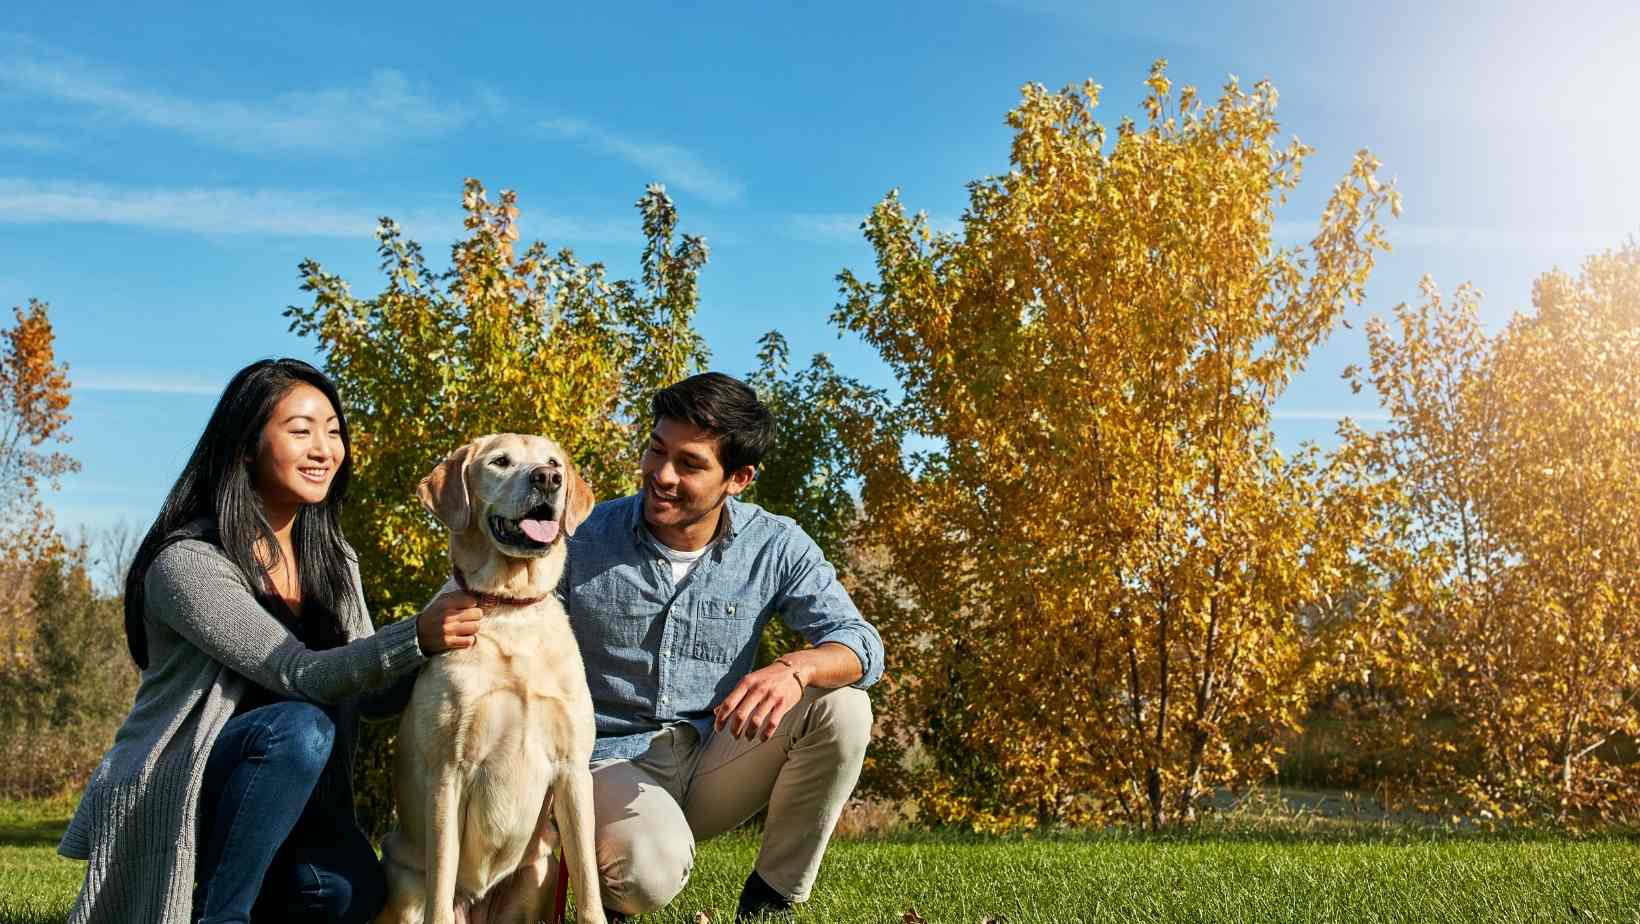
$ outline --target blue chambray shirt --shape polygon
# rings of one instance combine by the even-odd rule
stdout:
[[[854,687],[867,688],[882,675],[884,655],[879,632],[860,615],[818,547],[793,520],[731,498],[725,500],[725,521],[715,543],[678,588],[672,585],[670,566],[646,536],[641,493],[598,504],[569,540],[568,561],[559,589],[583,657],[594,707],[598,738],[592,759],[637,757],[656,731],[677,721],[691,722],[706,742],[712,734],[712,710],[752,669],[758,640],[767,621],[775,614],[813,645],[834,641],[854,651],[865,671]]]

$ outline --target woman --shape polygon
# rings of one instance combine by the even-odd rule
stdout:
[[[441,594],[418,617],[371,631],[354,555],[339,530],[339,511],[350,473],[349,437],[334,386],[317,368],[293,359],[256,362],[233,376],[135,558],[125,584],[125,626],[130,653],[143,674],[132,710],[88,785],[58,852],[90,862],[70,922],[243,922],[250,919],[352,922],[368,921],[381,908],[386,886],[373,850],[354,820],[350,776],[360,696],[410,679],[428,655],[472,645],[481,613],[464,593]]]

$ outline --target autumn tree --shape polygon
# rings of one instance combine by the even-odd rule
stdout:
[[[1509,554],[1483,513],[1483,496],[1488,489],[1487,444],[1497,438],[1497,415],[1487,381],[1491,343],[1479,318],[1479,292],[1466,285],[1446,299],[1426,276],[1421,303],[1397,305],[1390,320],[1374,317],[1366,323],[1369,367],[1348,366],[1343,374],[1358,392],[1370,382],[1390,420],[1382,429],[1368,432],[1347,419],[1340,428],[1344,449],[1364,461],[1357,473],[1389,490],[1377,495],[1383,521],[1389,524],[1389,540],[1370,551],[1372,570],[1359,643],[1343,653],[1347,694],[1334,703],[1355,751],[1370,756],[1380,775],[1419,795],[1453,785],[1470,749],[1457,748],[1447,695],[1459,651],[1471,651],[1499,633],[1510,615],[1496,592]],[[1486,696],[1468,707],[1475,714],[1498,715],[1505,704]]]
[[[70,384],[67,365],[55,359],[55,337],[45,303],[31,299],[27,310],[14,308],[14,324],[0,331],[5,343],[0,360],[0,486],[0,517],[13,526],[23,519],[40,516],[39,491],[43,485],[54,487],[59,476],[78,470],[78,463],[62,451],[47,448],[49,444],[66,444],[70,439],[65,429],[69,421]]]
[[[312,304],[287,309],[293,331],[317,339],[325,369],[336,382],[353,437],[354,470],[343,527],[357,551],[373,618],[383,622],[416,612],[449,575],[445,534],[414,497],[414,487],[448,452],[480,434],[506,431],[547,434],[561,443],[601,499],[622,495],[635,488],[638,448],[647,435],[648,396],[703,366],[707,349],[690,324],[698,301],[698,275],[709,254],[703,238],[677,232],[677,211],[662,186],[651,186],[638,201],[645,238],[641,281],[609,280],[601,263],[583,263],[567,248],[554,252],[538,241],[519,251],[518,209],[513,191],[491,204],[478,180],[467,180],[463,198],[467,236],[453,246],[449,269],[436,273],[427,266],[420,245],[404,238],[395,222],[384,218],[377,234],[386,287],[372,298],[355,298],[346,282],[311,260],[301,263],[304,290],[314,293]],[[361,763],[359,787],[365,823],[381,830],[390,817],[387,780],[388,747],[373,747]]]
[[[1497,335],[1488,337],[1478,319],[1479,296],[1467,287],[1447,303],[1427,280],[1423,305],[1396,309],[1394,326],[1376,319],[1368,327],[1371,366],[1354,377],[1370,382],[1393,419],[1385,430],[1351,436],[1398,494],[1405,512],[1395,567],[1381,569],[1395,601],[1380,624],[1381,671],[1393,681],[1400,700],[1373,719],[1405,748],[1422,748],[1422,788],[1459,794],[1466,808],[1508,820],[1634,820],[1640,777],[1615,746],[1640,736],[1634,691],[1640,688],[1640,521],[1640,247],[1632,245],[1588,260],[1577,279],[1556,270],[1534,284],[1534,314],[1514,316]]]
[[[1525,680],[1540,680],[1534,698],[1544,709],[1532,741],[1512,762],[1534,781],[1547,777],[1555,785],[1559,815],[1593,810],[1632,822],[1640,811],[1640,773],[1600,752],[1620,735],[1632,742],[1640,731],[1640,451],[1640,245],[1588,259],[1577,279],[1558,271],[1539,278],[1532,291],[1536,317],[1515,318],[1498,339],[1491,380],[1499,395],[1499,433],[1489,471],[1503,482],[1486,496],[1486,514],[1519,561],[1504,589],[1514,610],[1534,616],[1531,629],[1516,641],[1523,659],[1535,669]]]
[[[1264,81],[1248,90],[1232,79],[1211,106],[1185,86],[1176,95],[1160,61],[1149,76],[1143,125],[1124,118],[1112,138],[1094,118],[1100,88],[1092,83],[1055,93],[1032,84],[1007,120],[1014,132],[1009,173],[972,183],[960,233],[936,233],[892,193],[873,209],[864,231],[876,254],[876,282],[844,270],[835,322],[865,338],[893,368],[903,393],[861,456],[865,463],[863,543],[884,551],[897,584],[863,594],[891,645],[888,713],[949,765],[924,766],[922,809],[934,818],[985,827],[1117,817],[1157,827],[1191,815],[1213,788],[1270,772],[1280,732],[1296,724],[1328,662],[1303,614],[1322,624],[1371,524],[1345,464],[1307,448],[1288,459],[1275,448],[1270,411],[1311,351],[1362,296],[1375,251],[1385,247],[1376,216],[1399,200],[1376,176],[1378,161],[1362,151],[1332,194],[1308,247],[1276,248],[1270,230],[1311,149],[1277,142],[1276,90]],[[934,448],[903,456],[906,439]]]
[[[48,795],[88,774],[130,700],[136,677],[124,653],[116,602],[95,592],[84,571],[85,549],[64,542],[40,493],[80,466],[60,448],[69,442],[71,384],[67,364],[56,358],[54,333],[45,302],[31,300],[26,309],[15,307],[13,324],[0,332],[0,509],[0,631],[5,635],[0,654],[0,792],[16,798]]]
[[[31,299],[26,310],[14,307],[14,324],[0,330],[4,343],[0,355],[0,570],[6,590],[0,593],[0,609],[6,621],[6,646],[0,666],[7,669],[23,657],[34,626],[29,591],[37,565],[66,550],[40,497],[41,487],[55,487],[60,476],[78,470],[78,462],[58,448],[71,440],[65,428],[69,422],[70,384],[67,364],[56,359],[54,334],[46,303]]]

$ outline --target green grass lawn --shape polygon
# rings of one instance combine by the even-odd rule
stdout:
[[[910,833],[882,839],[839,841],[829,853],[815,897],[799,912],[799,922],[901,922],[911,907],[932,924],[977,924],[989,916],[1003,922],[1167,922],[1234,921],[1352,922],[1507,921],[1640,922],[1640,842],[1628,839],[1505,838],[1345,825],[1328,829],[1225,829],[1211,834],[1142,836],[1113,833],[1022,838],[983,838],[956,834]],[[69,906],[84,867],[56,857],[52,849],[72,807],[67,803],[0,803],[0,924],[58,924]],[[725,923],[757,849],[754,836],[737,834],[702,845],[692,882],[671,907],[642,921],[693,924],[700,910]]]

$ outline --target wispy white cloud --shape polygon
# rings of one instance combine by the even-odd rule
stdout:
[[[635,218],[605,219],[583,219],[524,211],[517,225],[525,241],[538,239],[555,247],[561,244],[614,244],[631,245],[643,243],[640,223]]]
[[[1385,224],[1385,236],[1393,247],[1419,247],[1498,251],[1538,251],[1551,250],[1587,253],[1616,247],[1637,230],[1530,229],[1471,226],[1451,226],[1408,224],[1392,221]],[[1296,221],[1280,221],[1275,224],[1272,235],[1282,244],[1304,243],[1314,237],[1319,224]]]
[[[715,204],[724,205],[740,202],[744,194],[744,185],[722,172],[709,166],[692,152],[671,144],[640,141],[616,135],[598,127],[577,119],[559,118],[541,122],[542,129],[561,137],[581,142],[651,172],[660,180]]]
[[[338,194],[319,191],[223,187],[135,188],[89,183],[0,178],[0,224],[103,224],[200,234],[257,235],[278,237],[371,238],[383,213],[394,215],[408,237],[439,246],[464,236],[460,217],[453,205],[449,210],[369,208],[350,202]],[[642,239],[634,219],[584,219],[527,210],[519,222],[521,233],[557,244],[633,243]]]
[[[473,91],[473,103],[483,111],[485,116],[492,118],[498,118],[506,115],[514,109],[514,103],[508,96],[498,89],[488,84],[480,84]]]
[[[227,187],[157,188],[125,188],[92,183],[50,182],[0,178],[0,222],[16,224],[74,223],[122,225],[206,234],[256,234],[277,236],[358,237],[371,235],[377,223],[373,212],[337,205],[332,198],[319,193],[284,190],[250,190]]]
[[[793,237],[816,243],[863,243],[863,215],[851,213],[798,213],[786,217],[786,229]]]
[[[865,244],[862,226],[871,209],[867,208],[857,213],[847,212],[815,213],[795,213],[786,217],[785,226],[787,233],[798,239],[816,243],[848,243]],[[963,229],[960,219],[939,215],[929,215],[927,219],[931,231],[943,234],[961,234]]]
[[[18,150],[24,150],[38,152],[47,152],[61,149],[63,145],[61,141],[46,135],[28,132],[7,131],[0,133],[0,148]]]
[[[264,100],[209,99],[142,86],[96,63],[23,36],[0,34],[0,88],[164,130],[174,131],[231,149],[254,152],[350,153],[380,147],[396,141],[448,132],[467,120],[466,108],[434,99],[395,69],[376,69],[363,85],[286,92]]]
[[[124,370],[76,368],[73,372],[73,389],[78,391],[211,396],[219,396],[227,378],[209,379],[203,376],[148,370]]]
[[[1389,227],[1386,234],[1392,245],[1488,250],[1563,250],[1587,252],[1609,249],[1623,243],[1626,232],[1614,231],[1563,229],[1526,230],[1505,228],[1418,226],[1403,228]]]

